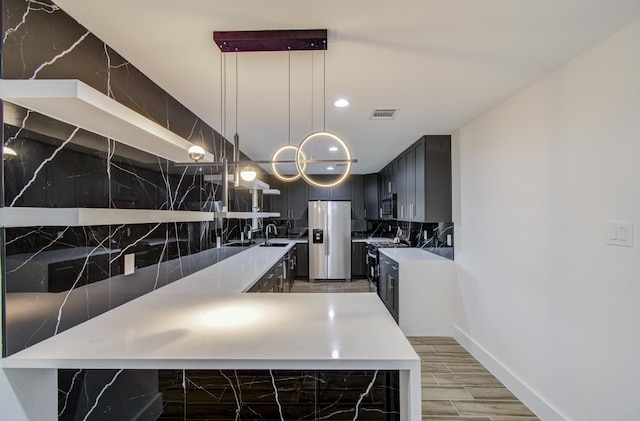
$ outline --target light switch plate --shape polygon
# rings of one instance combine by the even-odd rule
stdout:
[[[607,231],[607,244],[612,245],[620,246],[633,247],[633,223],[629,222],[608,222]]]
[[[135,255],[136,254],[132,253],[130,254],[126,254],[124,257],[124,275],[129,275],[134,273],[135,269]]]

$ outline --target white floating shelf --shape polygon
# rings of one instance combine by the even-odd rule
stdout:
[[[241,219],[264,218],[276,218],[280,217],[280,213],[276,212],[218,212],[214,214],[216,218]]]
[[[192,143],[82,82],[78,80],[14,80],[2,79],[0,83],[0,98],[4,100],[100,135],[113,139],[119,142],[177,163],[192,162],[188,156],[187,152]],[[213,162],[214,158],[212,154],[207,152],[202,162]]]
[[[6,207],[0,209],[0,226],[7,227],[59,226],[89,226],[135,224],[213,221],[214,217],[214,212],[129,209],[79,208],[45,208],[23,207]]]

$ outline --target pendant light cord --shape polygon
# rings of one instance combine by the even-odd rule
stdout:
[[[313,134],[314,128],[314,54],[312,50],[311,55],[311,131]]]
[[[222,52],[221,69],[221,118],[222,152],[222,158],[226,157],[226,55]]]
[[[326,131],[326,50],[323,50],[323,131]]]
[[[235,110],[235,132],[237,135],[238,131],[238,53],[236,48],[235,57]]]
[[[291,143],[291,51],[289,46],[288,59],[288,145],[292,144]]]

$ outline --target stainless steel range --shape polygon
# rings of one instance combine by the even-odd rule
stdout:
[[[370,289],[377,292],[379,284],[379,263],[380,261],[378,248],[385,248],[408,247],[408,245],[404,243],[394,243],[390,240],[388,241],[375,241],[367,242],[367,277],[370,283]]]

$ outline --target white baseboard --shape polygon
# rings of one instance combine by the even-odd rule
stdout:
[[[567,421],[566,417],[562,416],[557,410],[523,382],[518,376],[513,373],[484,348],[458,327],[452,325],[453,337],[499,380],[534,413],[543,421]]]

